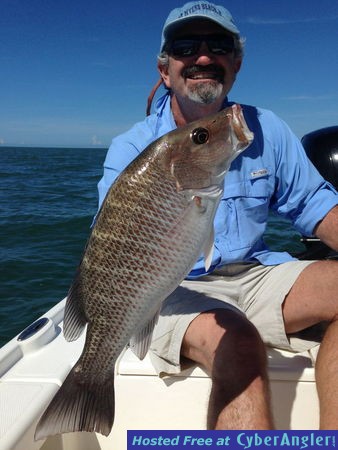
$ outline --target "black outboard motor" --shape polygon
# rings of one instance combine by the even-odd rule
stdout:
[[[305,135],[301,141],[309,158],[316,167],[322,176],[334,186],[338,191],[338,126],[333,126],[331,127],[323,128]],[[325,245],[317,238],[312,238],[304,237],[300,240],[305,244],[306,248],[305,252],[297,256],[301,259],[338,259],[338,254]]]
[[[304,147],[309,158],[324,178],[328,181],[338,190],[338,126],[332,126],[315,131],[305,135],[301,140]]]

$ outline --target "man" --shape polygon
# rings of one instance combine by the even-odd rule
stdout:
[[[329,322],[318,356],[316,367],[322,429],[338,429],[338,261],[298,261],[286,253],[271,252],[264,243],[262,237],[266,224],[269,207],[292,220],[297,229],[304,234],[317,236],[332,248],[338,251],[338,193],[323,179],[309,162],[299,141],[282,121],[269,111],[242,105],[248,126],[255,135],[253,144],[233,162],[225,180],[225,191],[215,219],[215,241],[212,265],[208,275],[204,270],[202,258],[196,263],[189,276],[164,303],[159,321],[155,328],[151,350],[152,360],[158,372],[175,373],[191,361],[202,365],[210,374],[212,382],[207,421],[209,429],[270,429],[274,427],[270,406],[264,343],[299,352],[313,346],[314,342],[293,343],[292,334],[322,321]],[[241,67],[243,42],[230,14],[225,8],[203,1],[189,3],[172,11],[164,25],[158,67],[162,81],[168,91],[157,103],[156,112],[124,134],[114,139],[107,155],[103,177],[99,184],[100,204],[117,175],[150,143],[170,130],[217,111],[229,105],[227,96]]]

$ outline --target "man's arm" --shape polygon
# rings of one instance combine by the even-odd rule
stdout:
[[[326,216],[319,223],[316,227],[314,231],[315,235],[322,241],[331,248],[336,251],[338,251],[338,205],[328,212]]]

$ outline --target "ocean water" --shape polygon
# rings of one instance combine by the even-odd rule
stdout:
[[[97,208],[97,183],[102,175],[102,166],[107,149],[0,147],[0,347],[58,302],[65,297],[77,266],[90,231],[90,225]],[[303,247],[299,240],[299,236],[286,221],[271,216],[266,236],[269,245],[276,250],[301,251]]]
[[[90,230],[90,225],[97,208],[97,183],[102,173],[102,165],[107,149],[49,148],[10,148],[0,147],[0,346],[6,342],[65,296],[80,258]]]

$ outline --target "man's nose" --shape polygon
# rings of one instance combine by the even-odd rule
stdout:
[[[202,41],[199,49],[196,55],[196,64],[198,61],[198,64],[203,65],[210,64],[210,61],[213,61],[214,57],[212,53],[209,49],[205,41]]]

